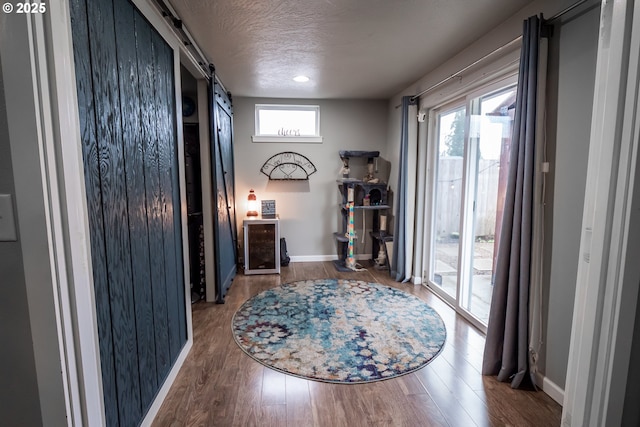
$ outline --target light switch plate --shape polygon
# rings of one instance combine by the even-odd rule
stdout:
[[[16,227],[14,218],[12,196],[9,194],[0,194],[0,241],[17,241]]]

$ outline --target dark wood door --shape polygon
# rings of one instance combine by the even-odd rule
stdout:
[[[216,298],[218,303],[223,303],[228,290],[236,274],[237,266],[237,231],[235,207],[233,145],[233,114],[230,96],[222,90],[220,84],[214,83],[210,91],[210,98],[212,125],[211,133],[213,141],[212,153],[214,201],[214,219],[216,270]]]
[[[201,299],[205,297],[205,268],[202,199],[201,170],[199,128],[198,123],[184,123],[183,130],[185,165],[185,176],[188,224],[189,258],[191,284],[192,302],[196,299]]]
[[[129,0],[71,0],[71,11],[74,55],[89,226],[106,426],[139,425],[170,371],[187,339],[185,293],[177,155],[175,99],[174,52]]]

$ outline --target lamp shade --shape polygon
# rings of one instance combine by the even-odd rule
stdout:
[[[258,207],[257,198],[253,189],[251,189],[248,196],[247,201],[247,217],[254,217],[258,216],[258,213],[257,209]]]

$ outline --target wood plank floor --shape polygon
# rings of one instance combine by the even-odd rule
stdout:
[[[363,272],[343,273],[335,271],[332,262],[295,263],[283,268],[281,275],[247,276],[240,274],[235,280],[223,305],[202,302],[193,305],[194,345],[154,422],[154,426],[376,426],[560,426],[561,407],[543,392],[512,390],[508,384],[497,382],[494,378],[480,376],[484,336],[424,287],[393,282],[388,276],[388,272],[371,269]],[[447,326],[447,341],[441,354],[425,367],[413,373],[397,378],[368,384],[346,385],[309,381],[286,375],[265,367],[244,354],[234,342],[230,326],[232,317],[239,306],[251,296],[281,283],[316,278],[347,278],[376,282],[395,287],[418,296],[437,310]]]

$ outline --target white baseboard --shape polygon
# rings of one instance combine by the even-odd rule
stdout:
[[[193,343],[192,339],[189,339],[185,344],[178,356],[174,364],[157,394],[152,404],[140,425],[144,427],[149,427],[152,423],[167,395],[177,376],[179,371],[184,363],[188,354],[192,347]]]
[[[422,277],[418,276],[411,276],[411,282],[415,285],[423,284],[422,283]]]
[[[537,372],[536,377],[536,385],[541,388],[544,392],[560,405],[563,405],[564,397],[564,390],[556,384],[543,375]]]
[[[290,262],[294,263],[301,262],[311,262],[328,261],[337,260],[339,256],[335,255],[308,255],[298,256],[290,255]]]
[[[330,261],[337,260],[339,256],[335,255],[306,255],[298,256],[290,255],[290,262],[309,262]],[[357,254],[353,256],[357,260],[367,260],[371,259],[371,254]]]

